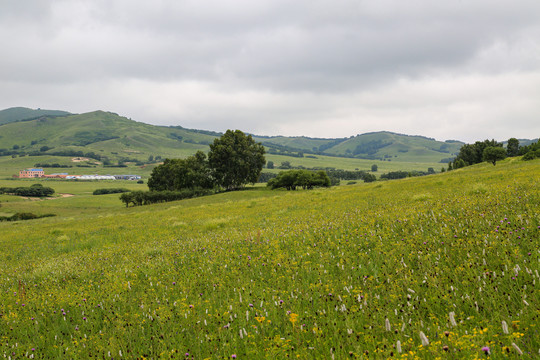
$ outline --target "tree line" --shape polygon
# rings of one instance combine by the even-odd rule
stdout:
[[[35,184],[28,187],[14,187],[16,188],[8,187],[0,187],[0,194],[6,194],[19,196],[32,197],[45,197],[53,195],[55,192],[55,190],[49,187],[45,187],[40,184]]]
[[[108,194],[123,193],[130,192],[130,190],[125,188],[100,188],[102,189],[97,189],[93,191],[93,195],[103,195]]]
[[[484,162],[488,162],[496,165],[497,161],[503,160],[508,157],[523,156],[523,160],[528,160],[540,157],[540,140],[527,146],[520,146],[519,140],[515,138],[510,138],[507,142],[506,148],[504,148],[503,144],[492,139],[492,140],[477,141],[473,144],[466,144],[461,147],[459,152],[455,159],[449,163],[448,170],[456,169]]]
[[[275,178],[268,180],[267,186],[273,189],[284,188],[288,190],[295,190],[299,187],[305,189],[311,189],[315,187],[331,187],[331,181],[326,172],[322,170],[316,172],[305,170],[290,170],[281,172]]]
[[[135,191],[122,193],[120,196],[120,200],[128,207],[130,204],[134,206],[139,206],[160,203],[180,200],[213,194],[214,191],[207,189],[184,189],[177,191]]]
[[[245,135],[241,130],[228,131],[210,145],[210,150],[207,155],[201,151],[185,159],[165,159],[164,163],[154,168],[148,181],[148,186],[151,191],[176,191],[186,189],[213,189],[236,190],[241,188],[250,183],[256,183],[266,161],[264,156],[265,152],[263,145],[254,141],[251,135]]]
[[[184,159],[165,159],[164,163],[154,168],[147,183],[150,191],[146,192],[140,191],[122,194],[120,198],[128,207],[131,203],[135,206],[167,201],[171,201],[209,194],[224,190],[228,191],[241,189],[248,184],[257,182],[266,161],[264,156],[265,152],[263,145],[254,141],[251,135],[247,135],[239,130],[228,130],[221,137],[214,140],[207,155],[202,150]]]

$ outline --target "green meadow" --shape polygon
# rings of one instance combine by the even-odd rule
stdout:
[[[92,160],[79,163],[73,162],[71,157],[51,156],[45,155],[43,156],[27,156],[12,158],[8,156],[0,157],[0,181],[10,179],[21,170],[34,167],[41,163],[52,164],[56,163],[65,166],[73,166],[65,168],[44,168],[46,174],[61,173],[78,174],[76,175],[95,174],[103,175],[110,174],[126,174],[141,175],[145,180],[149,177],[153,169],[158,164],[146,164],[141,167],[129,162],[126,167],[105,167]],[[306,168],[332,168],[346,170],[356,170],[371,171],[371,165],[377,165],[378,171],[374,173],[377,177],[384,173],[395,171],[421,171],[426,172],[430,166],[437,172],[448,165],[435,162],[404,162],[392,161],[370,160],[320,155],[310,155],[300,158],[281,155],[265,154],[266,160],[274,163],[275,169],[263,169],[263,172],[272,172],[277,173],[282,170],[278,169],[282,162],[289,162],[291,166],[296,167],[302,166]],[[174,158],[184,157],[178,153]],[[77,167],[77,165],[86,165],[91,167]]]
[[[453,359],[537,357],[540,350],[540,244],[540,159],[527,162],[514,158],[493,165],[485,163],[437,175],[302,191],[272,191],[260,186],[201,198],[161,204],[126,208],[117,195],[90,195],[97,188],[114,187],[145,188],[134,182],[86,182],[42,181],[58,193],[75,195],[35,201],[0,194],[0,212],[56,213],[56,217],[0,223],[0,356],[7,358],[65,358],[280,359],[285,358],[318,359],[370,358]],[[1,180],[0,186],[31,185],[33,181]]]

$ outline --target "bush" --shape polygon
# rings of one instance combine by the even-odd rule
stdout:
[[[55,190],[49,187],[45,187],[40,184],[35,184],[29,187],[24,187],[10,188],[6,187],[0,188],[0,194],[9,194],[18,196],[33,197],[45,197],[53,195],[55,192]]]
[[[272,179],[277,177],[277,174],[266,172],[262,172],[259,177],[258,183],[266,183]]]
[[[94,190],[93,195],[101,195],[108,194],[123,193],[128,192],[131,190],[124,188],[101,188],[103,189],[98,189]]]
[[[536,150],[538,151],[528,151],[522,158],[522,160],[532,160],[537,158],[540,157],[540,150]]]
[[[409,173],[405,171],[393,171],[395,172],[390,172],[386,174],[380,175],[381,179],[400,179],[405,178],[409,176]]]
[[[9,216],[0,216],[0,221],[12,221],[29,220],[42,218],[56,216],[55,214],[48,214],[38,215],[31,213],[15,213],[14,215],[7,217]]]
[[[325,171],[314,172],[305,170],[290,170],[288,171],[280,172],[277,177],[270,180],[267,185],[273,189],[281,188],[285,188],[288,190],[296,190],[297,187],[301,187],[304,189],[311,189],[315,187],[327,187],[331,186],[331,180]]]
[[[134,206],[139,206],[180,200],[213,194],[214,191],[207,189],[185,189],[180,191],[135,191],[123,193],[120,197],[120,199],[127,207],[131,204]]]

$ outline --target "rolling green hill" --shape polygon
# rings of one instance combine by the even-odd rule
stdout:
[[[437,162],[443,159],[454,157],[458,152],[463,143],[456,141],[449,141],[443,142],[420,136],[412,136],[387,132],[375,132],[355,136],[345,140],[325,151],[333,155],[341,154],[349,155],[355,157],[369,159],[392,159],[392,161],[404,161],[408,162],[413,161]]]
[[[70,113],[65,111],[55,110],[32,109],[23,107],[15,107],[0,111],[0,125],[12,122],[28,120],[29,119],[35,119],[39,117],[46,116],[63,116],[70,115]]]
[[[59,117],[42,117],[35,120],[5,124],[0,126],[0,132],[3,147],[10,149],[16,148],[27,153],[38,152],[51,154],[61,151],[81,151],[85,153],[93,152],[112,161],[127,159],[146,160],[151,155],[159,155],[163,157],[180,157],[187,156],[198,150],[206,150],[207,146],[216,136],[204,134],[179,128],[155,126],[137,122],[110,112],[97,111],[89,113]]]
[[[34,110],[22,108],[12,108],[0,112],[5,123],[0,126],[1,151],[5,155],[19,155],[23,154],[44,155],[95,154],[97,160],[109,162],[137,162],[146,161],[151,157],[184,157],[192,154],[198,150],[207,151],[209,145],[220,133],[210,131],[187,129],[180,126],[158,126],[137,122],[110,112],[98,111],[76,115],[63,112],[47,115],[44,110]],[[276,137],[254,136],[255,140],[264,143],[270,156],[290,157],[291,161],[310,155],[320,158],[324,156],[375,161],[388,161],[410,163],[428,163],[433,166],[455,156],[463,143],[456,141],[443,142],[420,136],[411,136],[387,132],[375,132],[347,138],[327,139],[275,136]]]

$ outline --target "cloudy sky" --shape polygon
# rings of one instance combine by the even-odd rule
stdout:
[[[366,132],[383,130],[470,142],[483,139],[536,138],[540,136],[540,0],[406,0],[63,0],[0,0],[0,109],[17,106],[64,110],[80,113],[96,110],[112,111],[141,122],[222,131],[235,128],[261,135],[303,135],[315,137],[345,137]]]

